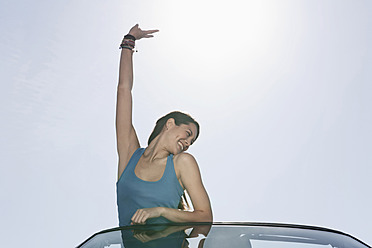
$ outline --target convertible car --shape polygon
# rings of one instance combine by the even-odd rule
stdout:
[[[76,247],[81,248],[131,248],[129,247],[144,248],[154,247],[163,248],[192,248],[205,248],[209,247],[218,248],[323,248],[371,248],[369,245],[348,234],[338,231],[320,227],[300,225],[267,223],[246,223],[248,222],[236,223],[217,222],[215,223],[175,223],[163,225],[136,225],[110,229],[98,232]]]

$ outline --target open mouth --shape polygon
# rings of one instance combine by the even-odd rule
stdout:
[[[179,141],[178,144],[182,152],[184,149],[184,148],[183,144]]]

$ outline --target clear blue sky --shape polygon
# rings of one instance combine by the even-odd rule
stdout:
[[[118,45],[131,26],[138,22],[143,29],[160,29],[155,38],[139,41],[137,45],[139,52],[135,54],[134,123],[143,147],[157,118],[173,110],[187,111],[201,123],[201,135],[190,151],[198,161],[204,182],[211,199],[215,221],[258,221],[309,224],[337,229],[353,235],[372,245],[371,179],[372,173],[372,118],[371,114],[372,98],[371,80],[372,76],[372,2],[367,0],[347,1],[326,0],[246,1],[178,1],[87,1],[2,1],[0,11],[0,63],[1,79],[0,102],[0,157],[1,235],[3,247],[73,247],[97,231],[117,226],[115,186],[117,165],[114,121],[119,55]]]

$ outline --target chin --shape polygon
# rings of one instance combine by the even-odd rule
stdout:
[[[174,155],[180,154],[184,151],[180,151],[178,149]]]

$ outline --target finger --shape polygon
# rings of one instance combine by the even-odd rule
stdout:
[[[134,223],[135,218],[137,214],[138,210],[133,214],[133,215],[131,219]]]
[[[138,240],[143,243],[142,239],[141,234],[134,234],[136,235],[132,236]]]
[[[152,241],[151,240],[151,239],[148,235],[144,234],[144,238],[143,236],[144,240],[144,242]]]
[[[130,29],[130,31],[136,29],[140,28],[138,26],[140,25],[136,24]]]
[[[135,214],[134,214],[131,219],[131,222],[134,223],[135,223]]]
[[[146,241],[146,240],[143,234],[141,233],[139,237],[139,240],[143,243],[147,242]]]
[[[136,222],[138,223],[141,223],[141,220],[143,215],[143,211],[141,209],[140,211],[139,209],[138,214],[136,218]]]
[[[138,222],[139,224],[143,224],[143,214],[141,214],[138,218]]]
[[[148,219],[149,215],[148,213],[144,213],[141,217],[141,223],[145,224],[147,219]]]
[[[143,32],[145,36],[151,34],[158,32],[160,31],[158,30],[146,30],[148,31],[143,31]]]
[[[133,223],[137,223],[138,215],[140,214],[139,211],[140,210],[137,210],[134,215],[133,215],[131,219]]]
[[[136,221],[138,222],[136,223],[142,224],[143,215],[144,215],[143,211],[141,210],[138,215]]]
[[[159,32],[159,30],[145,30],[147,31],[143,31],[148,34],[152,33]]]
[[[138,210],[138,213],[135,220],[137,222],[135,223],[142,224],[142,220],[144,215],[144,211],[142,210]]]

